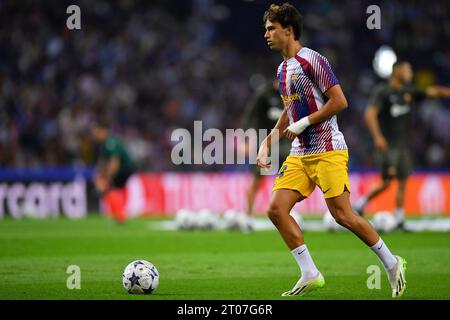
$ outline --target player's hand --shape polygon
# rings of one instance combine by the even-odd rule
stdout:
[[[306,129],[311,124],[308,116],[306,116],[301,119],[288,126],[283,132],[283,133],[288,139],[292,140],[294,139]]]
[[[297,137],[297,134],[291,131],[288,128],[284,130],[283,133],[288,139],[293,140]]]
[[[107,191],[109,189],[110,185],[109,181],[108,180],[104,175],[100,173],[96,173],[93,180],[95,187],[96,188],[98,192],[103,193]]]
[[[386,140],[383,136],[377,136],[374,141],[375,147],[381,151],[384,152],[388,150],[388,144]]]
[[[268,149],[266,144],[264,142],[260,147],[259,152],[258,150],[258,155],[256,159],[257,161],[257,165],[261,168],[270,168],[272,164],[268,163]]]

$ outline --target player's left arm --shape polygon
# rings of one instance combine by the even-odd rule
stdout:
[[[304,117],[298,121],[294,123],[287,128],[284,133],[286,137],[292,140],[299,134],[305,130],[310,125],[322,122],[330,118],[338,113],[348,107],[347,100],[342,90],[341,86],[337,84],[328,89],[325,93],[329,100],[325,104],[321,109],[309,115]]]
[[[106,163],[103,158],[99,158],[98,162],[97,163],[96,170],[94,173],[93,178],[93,182],[95,186],[96,190],[102,193],[106,191],[109,187],[109,182],[106,177]]]
[[[112,181],[118,172],[120,167],[120,159],[116,156],[112,156],[106,161],[102,161],[102,163],[97,167],[97,171],[93,177],[93,181],[96,188],[99,192],[104,193],[108,191],[112,186]]]
[[[119,170],[120,166],[120,161],[119,157],[115,156],[112,156],[108,161],[106,167],[106,171],[105,173],[108,180],[108,181],[112,181],[112,180],[117,174]]]
[[[425,91],[426,96],[432,98],[450,98],[450,87],[440,86],[429,86]]]

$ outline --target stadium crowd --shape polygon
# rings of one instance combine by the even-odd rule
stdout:
[[[172,131],[177,128],[193,129],[193,120],[203,120],[203,128],[235,128],[239,125],[243,110],[250,97],[264,79],[272,78],[281,58],[266,47],[263,37],[262,12],[271,2],[195,0],[187,1],[78,1],[81,11],[82,30],[68,30],[66,25],[68,1],[18,1],[8,0],[0,2],[0,167],[73,166],[91,166],[94,162],[95,147],[89,131],[91,122],[98,114],[107,116],[115,133],[122,137],[141,170],[238,170],[240,167],[194,166],[176,166],[169,160],[174,143],[170,139]],[[329,58],[348,98],[350,107],[338,119],[350,149],[352,170],[373,167],[371,138],[363,122],[363,112],[372,89],[381,80],[374,74],[371,64],[375,50],[382,44],[390,44],[401,57],[411,61],[416,71],[416,85],[423,86],[434,83],[450,86],[450,42],[450,21],[445,17],[450,10],[450,3],[443,1],[378,1],[382,11],[382,30],[369,31],[366,27],[366,7],[372,3],[363,0],[356,6],[352,0],[340,1],[323,0],[301,4],[299,8],[304,12],[305,26],[303,44],[320,52]],[[450,168],[450,120],[449,101],[424,100],[412,114],[410,141],[416,168]],[[244,30],[249,26],[251,36]]]

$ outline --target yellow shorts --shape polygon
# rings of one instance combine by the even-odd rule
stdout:
[[[325,198],[332,198],[340,195],[346,190],[350,192],[350,187],[348,175],[348,150],[341,150],[337,151],[332,151],[316,154],[300,156],[288,156],[279,171],[272,190],[283,189],[297,190],[302,196],[307,197],[314,191],[316,184],[322,191]]]

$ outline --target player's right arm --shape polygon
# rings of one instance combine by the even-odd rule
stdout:
[[[382,133],[380,129],[378,118],[379,109],[373,105],[369,105],[366,109],[365,114],[365,119],[366,123],[374,141],[375,147],[381,151],[385,151],[388,149],[388,145],[387,141]]]
[[[106,164],[103,158],[99,158],[97,162],[96,170],[93,176],[93,182],[97,191],[101,193],[105,192],[109,187],[109,182],[106,176]]]
[[[120,158],[117,156],[112,156],[108,161],[105,174],[108,180],[111,181],[112,181],[117,174],[119,170],[120,166]]]
[[[271,165],[267,163],[268,154],[270,149],[270,146],[274,143],[278,142],[284,135],[284,131],[289,125],[289,120],[286,109],[284,109],[281,114],[275,126],[272,130],[270,134],[264,139],[260,146],[257,158],[257,165],[262,168],[270,168]]]
[[[382,89],[377,89],[372,96],[364,114],[365,121],[374,141],[374,144],[376,148],[382,151],[387,151],[388,147],[388,143],[383,134],[380,128],[378,117],[382,104]]]
[[[121,163],[120,158],[120,146],[118,142],[113,139],[108,139],[105,143],[104,155],[100,158],[97,169],[98,175],[95,180],[100,183],[98,185],[103,192],[111,186],[111,183],[119,171]],[[101,188],[102,185],[105,188]]]
[[[450,87],[438,86],[429,86],[425,91],[426,96],[432,98],[450,98]]]

